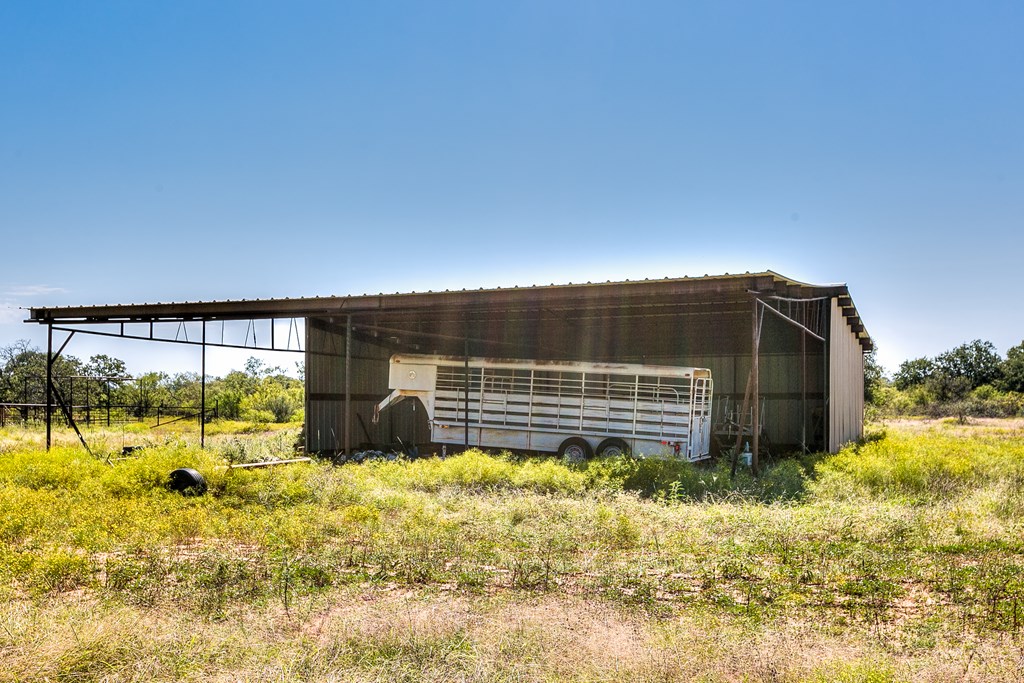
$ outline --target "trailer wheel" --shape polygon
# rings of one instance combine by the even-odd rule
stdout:
[[[573,463],[581,463],[589,459],[594,455],[591,447],[588,442],[581,438],[577,437],[572,437],[562,442],[558,451],[559,456],[568,462]]]
[[[197,470],[190,468],[180,468],[173,471],[169,474],[168,487],[170,490],[179,492],[184,495],[201,495],[205,493],[207,489],[207,485],[203,476]]]
[[[620,438],[611,437],[602,441],[598,446],[596,450],[596,455],[601,458],[610,457],[616,457],[630,454],[630,450],[628,444]]]

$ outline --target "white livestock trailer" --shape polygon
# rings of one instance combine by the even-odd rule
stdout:
[[[392,393],[375,407],[374,422],[389,405],[408,397],[417,398],[425,408],[434,444],[467,444],[481,447],[557,453],[571,460],[627,453],[681,457],[692,461],[708,458],[710,445],[712,384],[710,369],[632,364],[473,358],[432,355],[399,354],[391,357],[389,383]]]

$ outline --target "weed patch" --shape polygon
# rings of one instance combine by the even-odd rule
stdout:
[[[46,452],[29,441],[6,442],[0,460],[0,645],[7,667],[1,680],[232,680],[645,680],[854,681],[1016,680],[1024,618],[1024,524],[1021,513],[1021,430],[933,424],[891,428],[838,454],[779,461],[758,479],[743,471],[733,479],[725,462],[707,466],[637,458],[613,458],[569,466],[555,460],[468,452],[456,456],[335,466],[321,462],[261,469],[229,469],[225,452],[170,441],[109,464],[71,446]],[[184,497],[165,488],[167,473],[182,465],[200,470],[210,486],[207,495]],[[252,457],[284,457],[283,444],[245,446]]]

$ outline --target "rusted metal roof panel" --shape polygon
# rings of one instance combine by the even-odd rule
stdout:
[[[439,322],[445,318],[464,321],[467,315],[507,319],[518,314],[559,316],[562,312],[589,309],[615,312],[631,318],[640,312],[674,314],[706,308],[721,315],[731,306],[742,308],[753,293],[800,299],[838,296],[841,309],[866,349],[872,346],[845,284],[814,285],[800,282],[771,271],[756,273],[598,283],[589,283],[436,292],[271,299],[131,304],[32,308],[28,321],[43,324],[71,324],[194,320],[241,320],[254,318],[331,317],[352,314],[382,314],[389,320],[398,321],[404,313],[409,319],[423,318],[424,312]]]

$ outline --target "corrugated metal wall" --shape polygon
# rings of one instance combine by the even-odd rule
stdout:
[[[794,449],[805,443],[812,449],[823,447],[823,359],[820,342],[808,343],[806,357],[803,361],[800,354],[761,353],[759,371],[762,406],[761,421],[770,443],[779,448]],[[710,368],[714,384],[713,416],[715,423],[721,423],[725,410],[735,409],[743,400],[751,365],[750,355],[738,356],[705,356],[691,357],[694,366]],[[665,359],[668,364],[680,364],[679,359]],[[806,390],[802,390],[801,383],[805,376],[807,383]]]
[[[475,348],[474,355],[534,358],[535,337],[542,340],[546,350],[558,357],[579,360],[608,360],[711,368],[714,385],[714,421],[720,421],[728,398],[733,407],[742,402],[751,366],[750,350],[751,322],[749,318],[709,325],[667,325],[655,322],[600,344],[600,358],[587,357],[586,353],[598,353],[584,342],[602,338],[598,327],[581,331],[552,327],[531,331],[529,324],[510,323],[478,335],[501,340],[500,346]],[[810,449],[824,449],[825,366],[822,343],[809,337],[801,342],[801,332],[788,323],[772,316],[764,318],[760,362],[760,387],[763,400],[762,422],[773,452],[798,448],[805,444]],[[367,442],[392,445],[399,437],[403,442],[417,444],[430,438],[424,411],[413,401],[405,401],[384,412],[380,426],[370,424],[374,404],[388,395],[388,360],[391,354],[414,349],[397,347],[385,336],[361,339],[358,334],[353,338],[351,388],[354,407],[352,445],[357,449]],[[344,448],[345,326],[312,319],[307,325],[307,442],[310,452],[332,452]],[[427,340],[419,351],[459,355],[463,352],[461,341]],[[510,345],[507,340],[519,337],[522,345]]]
[[[307,350],[305,372],[306,394],[306,448],[308,452],[332,452],[342,449],[344,441],[344,366],[345,336],[324,329],[308,321],[305,326]]]
[[[345,353],[346,335],[343,326],[333,326],[311,319],[306,326],[307,343],[306,382],[307,401],[306,424],[306,451],[330,453],[343,450],[345,443]],[[413,444],[428,437],[428,429],[424,412],[414,401],[404,401],[386,411],[378,425],[372,423],[374,405],[388,395],[388,365],[391,353],[386,347],[354,338],[351,355],[350,391],[353,407],[351,445],[354,451],[376,444],[395,444],[396,437]]]
[[[831,306],[829,345],[829,452],[836,452],[845,444],[863,438],[864,391],[864,362],[863,349],[838,304],[838,300],[833,297]]]

